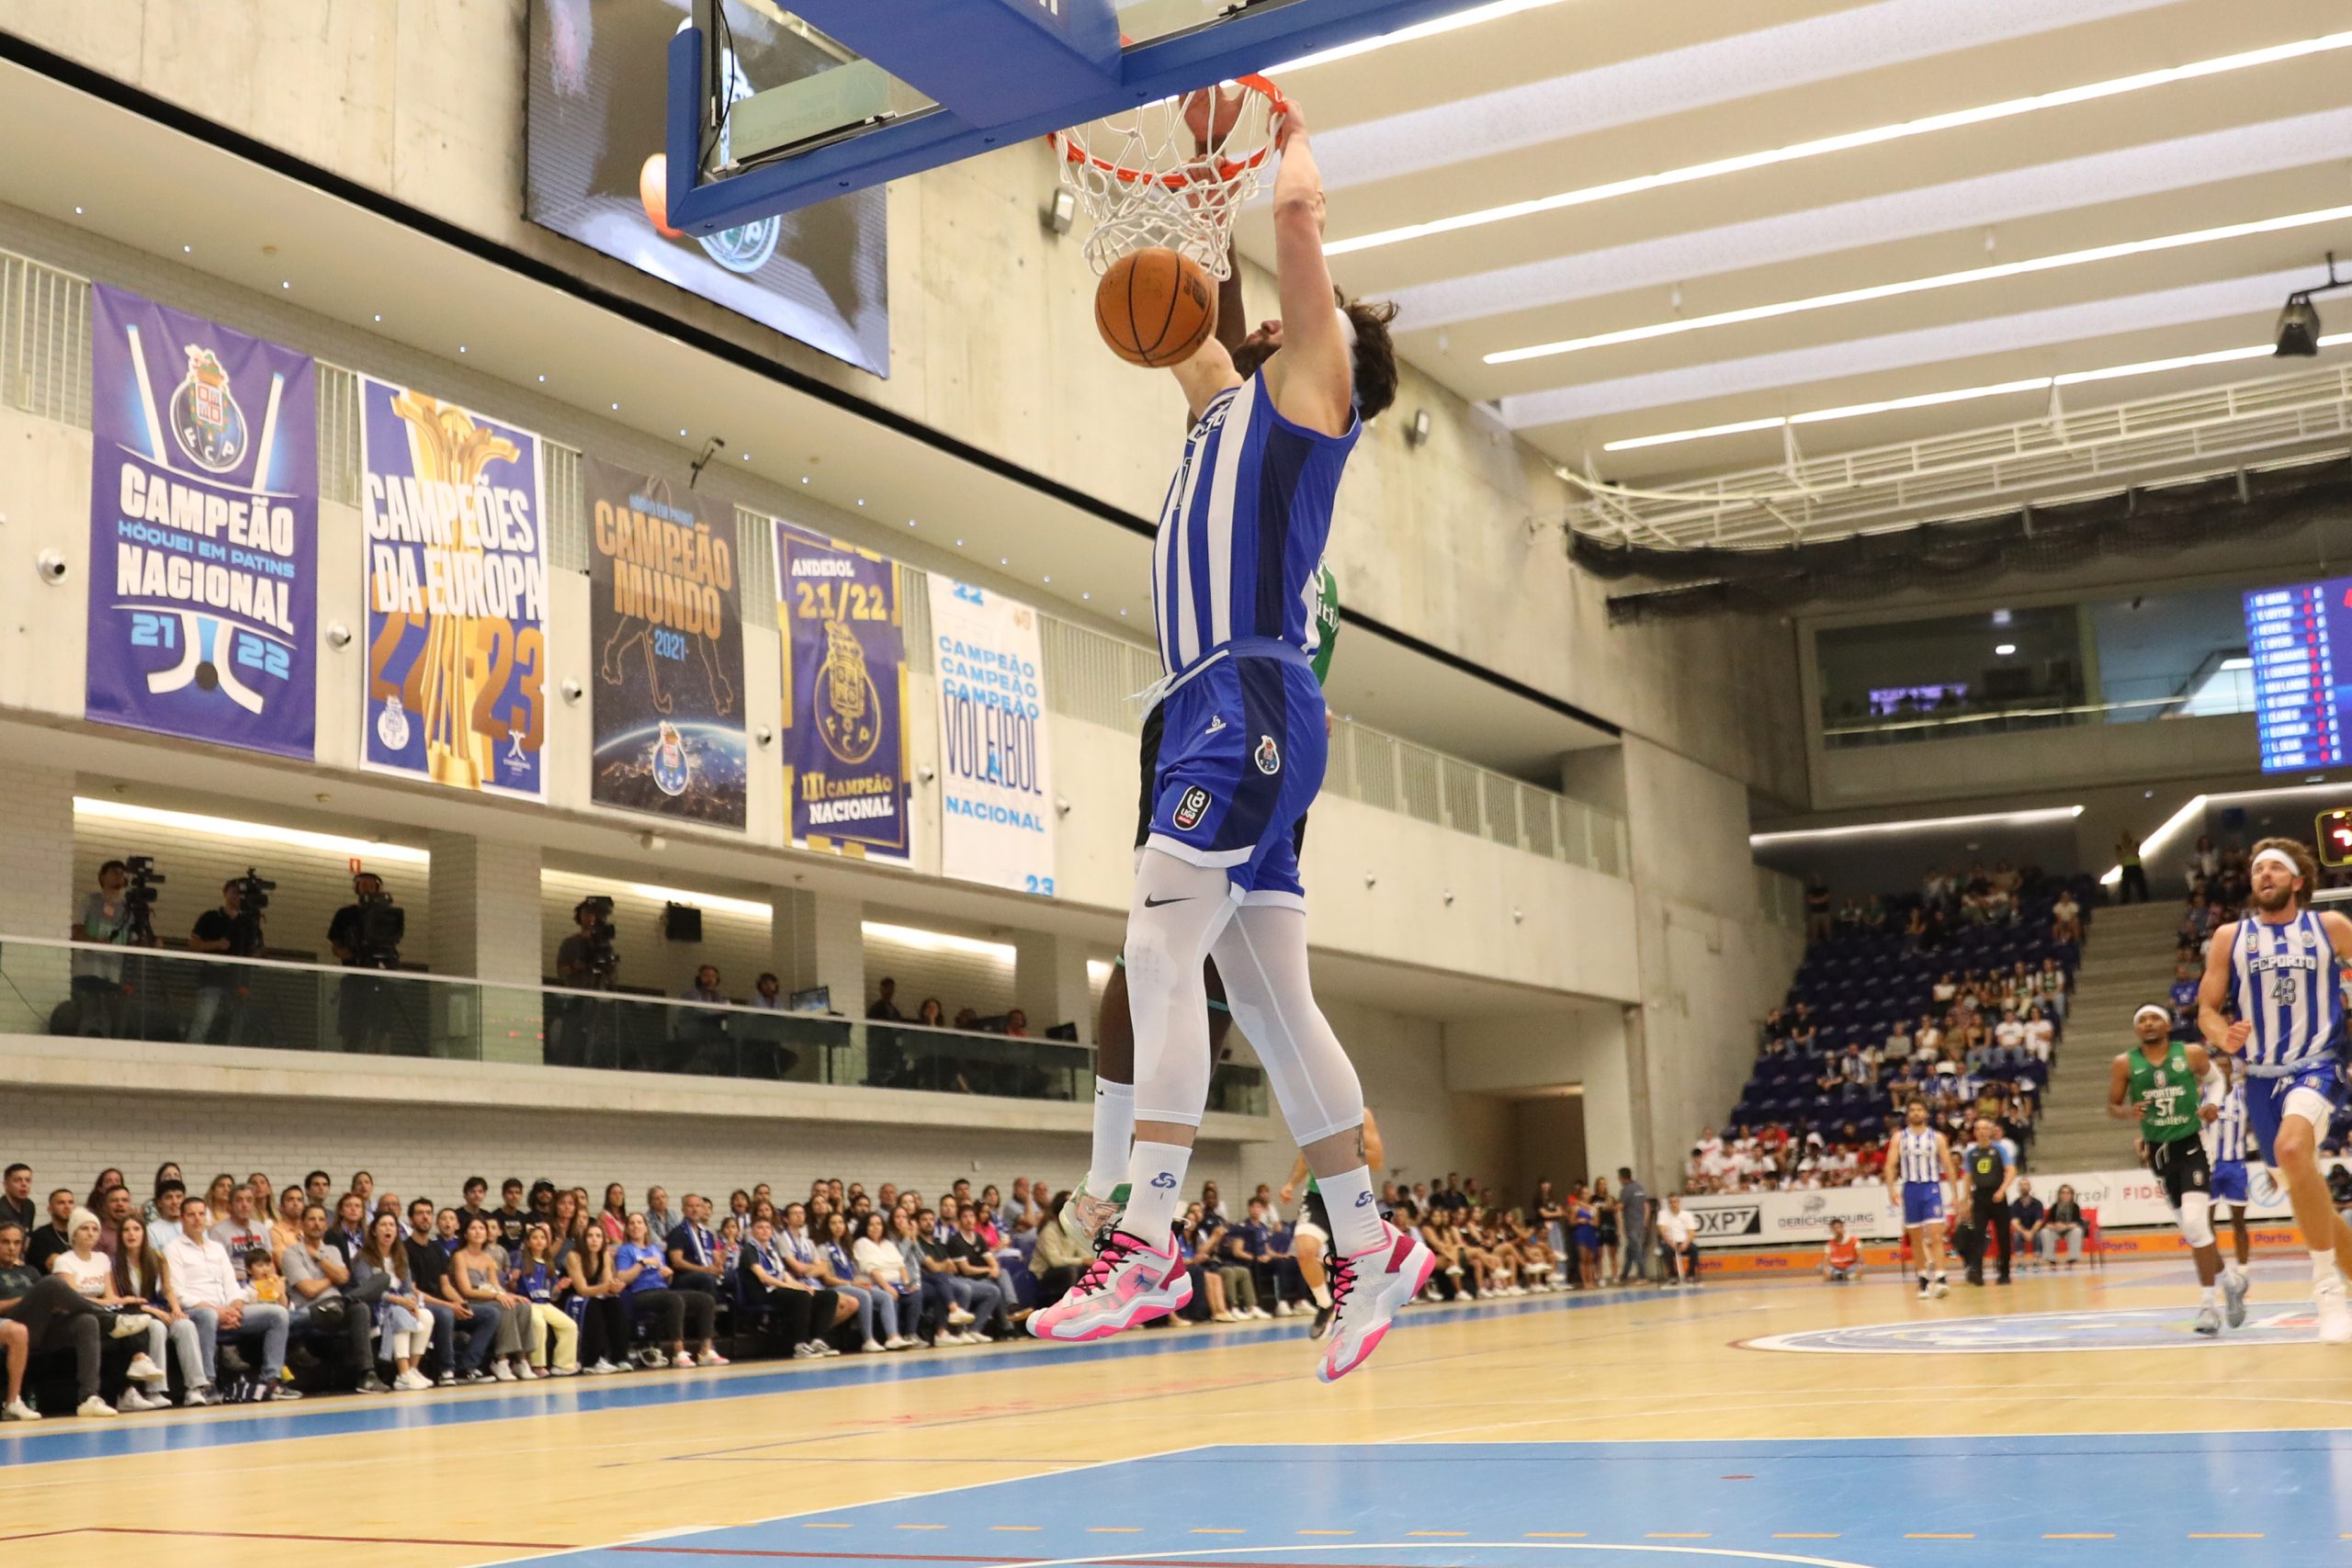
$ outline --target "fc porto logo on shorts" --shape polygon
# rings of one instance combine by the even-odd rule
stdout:
[[[232,395],[229,377],[212,349],[199,344],[186,344],[187,369],[170,401],[170,418],[175,439],[189,459],[209,472],[220,473],[233,469],[246,454],[247,428],[244,415]]]
[[[673,725],[665,720],[660,725],[659,739],[651,753],[650,774],[657,787],[666,795],[676,796],[684,794],[688,782],[688,768],[681,737]]]
[[[410,727],[400,697],[396,694],[388,697],[376,723],[376,730],[379,739],[388,750],[397,752],[404,750],[409,741]]]
[[[1253,761],[1261,773],[1271,775],[1278,773],[1281,767],[1281,755],[1275,740],[1271,735],[1262,735],[1253,753]]]
[[[1181,798],[1172,817],[1173,825],[1180,830],[1192,830],[1200,825],[1211,803],[1211,796],[1205,789],[1196,785],[1188,788]]]

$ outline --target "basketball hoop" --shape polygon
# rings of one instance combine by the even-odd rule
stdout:
[[[1220,281],[1227,276],[1229,234],[1239,209],[1256,193],[1285,106],[1272,82],[1250,74],[1230,83],[1159,101],[1057,133],[1051,139],[1062,157],[1060,172],[1092,221],[1084,254],[1098,276],[1123,256],[1148,247],[1166,247],[1192,259]]]

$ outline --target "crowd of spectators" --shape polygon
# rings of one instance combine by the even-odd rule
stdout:
[[[488,1180],[468,1179],[454,1207],[379,1190],[367,1170],[340,1184],[323,1169],[280,1186],[264,1173],[216,1176],[198,1191],[167,1162],[139,1201],[117,1168],[102,1171],[85,1192],[62,1186],[37,1203],[32,1169],[17,1162],[0,1179],[0,1358],[6,1365],[0,1419],[16,1421],[352,1392],[373,1395],[466,1384],[727,1365],[734,1357],[875,1355],[1001,1340],[1078,1282],[1093,1254],[1058,1218],[1068,1196],[1041,1179],[1015,1179],[1009,1194],[960,1179],[937,1194],[817,1179],[805,1199],[778,1202],[766,1182],[714,1198],[650,1187],[637,1206],[620,1182],[592,1190],[506,1178],[493,1207]],[[1614,1198],[1604,1182],[1558,1197],[1545,1181],[1524,1209],[1491,1202],[1473,1179],[1386,1187],[1383,1200],[1441,1254],[1429,1300],[1469,1300],[1621,1282],[1641,1273],[1650,1235],[1648,1200],[1623,1171]],[[1295,1230],[1267,1186],[1231,1206],[1209,1181],[1179,1228],[1195,1293],[1183,1318],[1202,1323],[1322,1314],[1292,1251]]]
[[[1834,899],[1818,874],[1807,882],[1808,951],[1782,1005],[1771,1010],[1759,1028],[1756,1068],[1723,1132],[1707,1128],[1690,1148],[1684,1175],[1685,1191],[1699,1193],[1808,1190],[1879,1181],[1887,1130],[1914,1095],[1927,1100],[1934,1124],[1963,1143],[1979,1117],[1989,1117],[2021,1150],[2030,1146],[2052,1065],[2062,1043],[2074,971],[2089,921],[2087,879],[2049,880],[2036,868],[2002,863],[1956,871],[1930,866],[1916,895]]]

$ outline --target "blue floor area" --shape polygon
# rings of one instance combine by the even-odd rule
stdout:
[[[1223,1447],[536,1559],[565,1568],[642,1568],[649,1558],[794,1562],[810,1568],[887,1568],[899,1563],[1038,1564],[1122,1563],[1164,1568],[1652,1568],[1753,1562],[1878,1568],[2019,1568],[2019,1564],[2184,1564],[2224,1568],[2352,1562],[2352,1434],[2282,1433],[1649,1443]]]
[[[1148,1331],[1091,1345],[1049,1345],[1025,1339],[980,1353],[920,1351],[842,1358],[819,1364],[769,1361],[745,1363],[723,1375],[657,1373],[543,1382],[501,1393],[445,1393],[413,1396],[339,1396],[272,1406],[265,1416],[226,1408],[166,1415],[131,1416],[106,1422],[70,1419],[0,1427],[0,1467],[366,1433],[397,1431],[674,1404],[695,1404],[757,1396],[1026,1370],[1044,1359],[1061,1362],[1114,1360],[1151,1355],[1197,1353],[1283,1338],[1297,1339],[1306,1357],[1303,1322],[1277,1320],[1210,1331],[1181,1328]],[[1647,1289],[1592,1295],[1549,1295],[1452,1306],[1417,1307],[1399,1320],[1398,1332],[1478,1317],[1511,1316],[1619,1305],[1661,1293]]]

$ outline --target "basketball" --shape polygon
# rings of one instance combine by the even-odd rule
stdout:
[[[1105,343],[1125,362],[1146,368],[1165,368],[1181,363],[1198,350],[1215,326],[1216,295],[1210,275],[1201,265],[1170,247],[1147,247],[1118,258],[1102,276],[1096,291],[1096,324]]]

